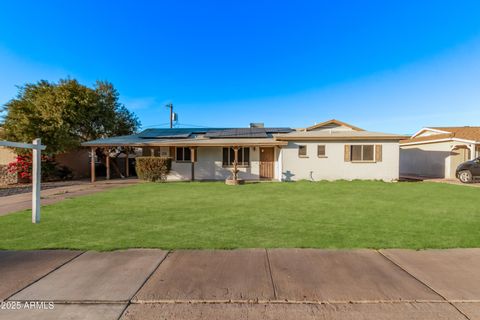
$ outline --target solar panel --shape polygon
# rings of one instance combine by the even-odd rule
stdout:
[[[265,128],[266,132],[269,133],[286,133],[294,131],[293,129],[289,128]]]
[[[146,129],[138,135],[140,138],[147,139],[155,138],[166,139],[172,139],[189,138],[193,134],[205,134],[205,137],[210,138],[267,138],[272,133],[287,133],[293,131],[292,129],[288,128],[170,128],[163,128],[159,129]]]
[[[224,130],[214,131],[206,133],[205,137],[212,138],[267,138],[268,136],[264,128],[235,128],[229,129]]]

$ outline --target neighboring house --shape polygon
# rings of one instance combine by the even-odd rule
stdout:
[[[480,155],[480,127],[467,127],[431,127],[423,128],[406,140],[400,141],[400,174],[403,176],[415,176],[441,178],[455,178],[455,171],[458,165],[465,161],[474,159]]]
[[[3,185],[14,184],[18,182],[18,178],[16,174],[9,173],[8,168],[8,164],[14,161],[16,157],[16,155],[11,148],[3,147],[0,146],[0,185]]]
[[[83,178],[88,177],[90,173],[89,166],[89,154],[87,150],[83,149],[79,149],[71,152],[56,155],[55,160],[59,165],[65,166],[72,170],[74,178]],[[17,175],[8,172],[8,164],[16,160],[16,154],[12,148],[0,147],[0,185],[14,184],[18,182],[18,178]]]
[[[365,179],[376,179],[388,181],[398,180],[399,174],[399,140],[406,137],[393,134],[370,132],[336,120],[330,120],[305,129],[277,128],[266,128],[261,124],[252,124],[250,128],[214,128],[202,129],[194,128],[148,129],[138,134],[94,140],[81,144],[94,152],[96,148],[130,147],[132,149],[141,149],[141,153],[146,156],[165,156],[173,158],[171,173],[168,179],[189,180],[223,180],[229,177],[235,157],[235,149],[238,150],[237,162],[240,168],[239,178],[250,180],[274,180],[285,181],[306,179],[310,180]],[[95,171],[92,165],[92,180],[95,180]]]

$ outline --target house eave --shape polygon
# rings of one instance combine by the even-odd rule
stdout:
[[[469,144],[480,144],[480,141],[469,140],[465,139],[455,138],[445,138],[441,139],[436,139],[420,141],[404,142],[400,142],[400,145],[403,146],[415,145],[428,144],[443,142],[453,141],[458,142]]]
[[[86,143],[81,146],[88,147],[116,147],[114,146],[123,147],[158,147],[162,146],[185,147],[229,147],[236,146],[240,147],[255,146],[261,147],[274,146],[282,146],[287,145],[287,141],[249,141],[240,139],[232,141],[214,141],[218,139],[209,139],[208,141],[204,140],[194,141],[190,140],[188,141],[171,141],[173,140],[159,142],[159,141],[146,142],[138,143],[140,142],[132,143]]]
[[[377,140],[388,141],[399,141],[406,138],[405,136],[393,136],[389,137],[381,136],[352,136],[338,137],[340,136],[334,137],[304,137],[300,136],[296,137],[292,136],[290,137],[277,137],[277,140],[284,141],[348,141],[353,140],[357,141],[361,140],[366,141],[372,140],[379,141]]]

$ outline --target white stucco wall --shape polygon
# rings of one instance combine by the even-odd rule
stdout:
[[[230,168],[224,167],[222,165],[222,161],[223,155],[221,147],[199,147],[197,150],[197,162],[195,162],[195,180],[224,180],[230,176],[231,174]],[[250,167],[239,167],[240,172],[239,177],[246,180],[259,180],[259,148],[250,147]],[[172,167],[170,175],[170,180],[191,180],[191,163],[184,163],[172,161]]]
[[[304,179],[317,181],[320,180],[336,180],[343,179],[347,180],[360,179],[392,181],[398,179],[399,175],[399,146],[398,142],[373,141],[364,141],[312,142],[301,141],[303,142],[291,142],[286,146],[282,148],[282,180],[300,180]],[[382,144],[382,161],[369,163],[353,163],[344,161],[344,144],[354,145],[357,144]],[[320,144],[326,146],[326,158],[319,158],[317,155],[317,146]],[[298,145],[307,145],[307,158],[300,158],[298,155]]]

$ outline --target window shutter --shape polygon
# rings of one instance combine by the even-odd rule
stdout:
[[[349,145],[345,145],[344,148],[344,161],[346,162],[350,162],[351,160],[351,146]]]
[[[174,159],[175,159],[175,147],[170,147],[169,154],[170,152],[170,157]]]
[[[192,162],[197,162],[197,147],[193,148],[194,152],[193,151]]]
[[[377,162],[381,162],[382,160],[382,145],[375,145],[375,161]]]

